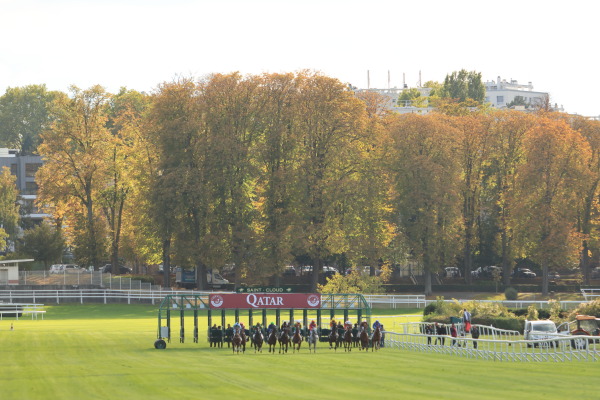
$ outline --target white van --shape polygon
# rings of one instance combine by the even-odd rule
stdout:
[[[530,321],[526,320],[524,330],[524,340],[550,340],[556,338],[558,335],[556,324],[550,320],[542,320]],[[528,344],[528,348],[533,345],[537,347],[538,343],[533,344]],[[549,345],[552,343],[549,342],[545,345]],[[544,343],[539,343],[540,345],[544,345]]]

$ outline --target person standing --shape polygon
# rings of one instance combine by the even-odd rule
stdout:
[[[453,322],[450,329],[450,333],[452,337],[452,346],[455,346],[457,342],[456,337],[457,339],[457,331],[456,327],[454,323]]]
[[[427,345],[431,345],[432,340],[431,336],[433,333],[433,326],[430,324],[426,324],[425,327],[425,333],[427,336]]]
[[[478,345],[477,340],[475,340],[479,338],[479,330],[477,326],[473,326],[471,330],[471,335],[474,340],[473,341],[473,345],[474,349],[477,349]]]
[[[465,307],[463,310],[463,321],[466,333],[469,333],[471,329],[471,314]]]

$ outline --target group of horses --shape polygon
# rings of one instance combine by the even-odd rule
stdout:
[[[316,346],[319,339],[318,333],[316,328],[310,329],[306,338],[302,337],[300,326],[297,325],[294,333],[290,336],[290,326],[284,326],[279,331],[276,329],[270,329],[266,341],[259,326],[253,328],[253,332],[250,339],[255,352],[262,352],[262,348],[265,341],[269,348],[269,353],[275,353],[277,344],[279,343],[279,353],[287,353],[290,344],[294,352],[299,351],[304,340],[308,343],[309,352],[316,352]],[[381,341],[381,331],[379,327],[375,327],[373,334],[369,338],[367,322],[362,322],[360,328],[358,337],[359,349],[367,351],[371,346],[371,351],[379,350]],[[342,337],[339,337],[337,329],[332,329],[328,337],[329,348],[337,351],[338,345],[343,344],[344,350],[350,352],[355,342],[351,326],[347,326],[344,330]],[[246,345],[249,340],[245,334],[243,329],[235,329],[232,341],[233,353],[245,353]]]

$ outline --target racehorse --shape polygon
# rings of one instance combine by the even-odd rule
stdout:
[[[255,354],[257,350],[262,353],[262,347],[264,340],[262,333],[259,327],[255,327],[255,332],[253,336],[253,343],[255,350]]]
[[[338,344],[338,340],[337,327],[333,327],[331,330],[331,331],[328,338],[329,340],[330,349],[334,348],[332,344],[335,344],[335,351],[337,350]]]
[[[232,339],[232,347],[234,355],[237,351],[238,355],[240,351],[241,350],[245,352],[245,347],[244,345],[243,350],[242,349],[243,340],[239,329],[234,330],[234,335]]]
[[[269,351],[270,353],[272,348],[272,350],[274,355],[276,345],[277,343],[277,335],[276,330],[274,327],[270,332],[270,333],[267,339],[267,343],[269,346]]]
[[[284,348],[285,354],[286,353],[287,353],[289,342],[290,344],[290,338],[288,332],[288,328],[286,327],[282,327],[282,330],[278,340],[280,345],[279,353],[281,353]],[[285,346],[285,350],[284,347],[284,345]]]
[[[361,323],[360,331],[359,335],[360,341],[361,347],[360,345],[360,350],[368,350],[369,344],[369,337],[367,331],[367,324],[368,323],[365,322]]]
[[[309,333],[308,340],[309,353],[311,350],[311,346],[312,344],[313,351],[316,352],[316,345],[319,339],[316,327],[312,329],[311,329]]]
[[[344,350],[350,352],[352,348],[353,337],[352,334],[352,330],[351,326],[348,326],[345,331],[343,338]]]
[[[302,339],[300,325],[298,324],[297,323],[295,332],[292,338],[292,345],[294,353],[296,350],[296,344],[298,352],[300,349],[303,338]]]
[[[379,350],[381,342],[381,331],[379,326],[377,326],[374,331],[371,340],[371,345],[372,351],[375,351],[372,349],[378,350]]]

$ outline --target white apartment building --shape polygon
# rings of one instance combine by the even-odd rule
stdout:
[[[520,84],[515,80],[507,81],[498,76],[497,81],[489,81],[485,82],[486,95],[485,100],[486,103],[490,103],[494,108],[504,108],[519,96],[523,98],[524,102],[528,105],[535,107],[543,103],[549,95],[547,92],[534,91],[533,88],[532,82],[528,82],[528,84]]]

